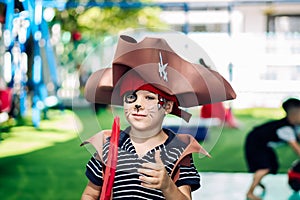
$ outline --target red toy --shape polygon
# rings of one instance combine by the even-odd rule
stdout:
[[[293,190],[297,192],[300,190],[300,160],[296,160],[292,165],[293,166],[289,169],[288,174],[288,183]]]

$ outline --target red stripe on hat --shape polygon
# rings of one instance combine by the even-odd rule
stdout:
[[[175,95],[170,95],[167,93],[157,88],[151,84],[144,81],[141,77],[134,73],[129,73],[125,75],[126,76],[122,79],[122,83],[120,87],[120,96],[122,97],[126,92],[131,91],[144,90],[157,94],[170,101],[173,101],[178,103],[177,99]]]

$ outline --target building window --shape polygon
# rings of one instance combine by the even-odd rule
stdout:
[[[282,33],[300,33],[300,15],[290,15],[286,14],[288,15],[272,15],[267,17],[268,21],[267,28],[267,32]]]

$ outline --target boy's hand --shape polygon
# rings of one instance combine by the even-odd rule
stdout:
[[[170,185],[172,181],[168,174],[160,157],[160,152],[159,150],[155,152],[155,163],[143,163],[142,166],[143,168],[138,169],[138,172],[145,175],[146,176],[140,176],[139,178],[142,182],[141,184],[145,187],[158,189],[162,190],[166,190]]]

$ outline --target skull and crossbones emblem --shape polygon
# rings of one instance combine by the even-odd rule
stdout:
[[[164,81],[168,82],[168,80],[166,68],[168,65],[168,63],[164,64],[163,63],[161,52],[159,52],[160,62],[158,64],[160,77],[162,77]]]

